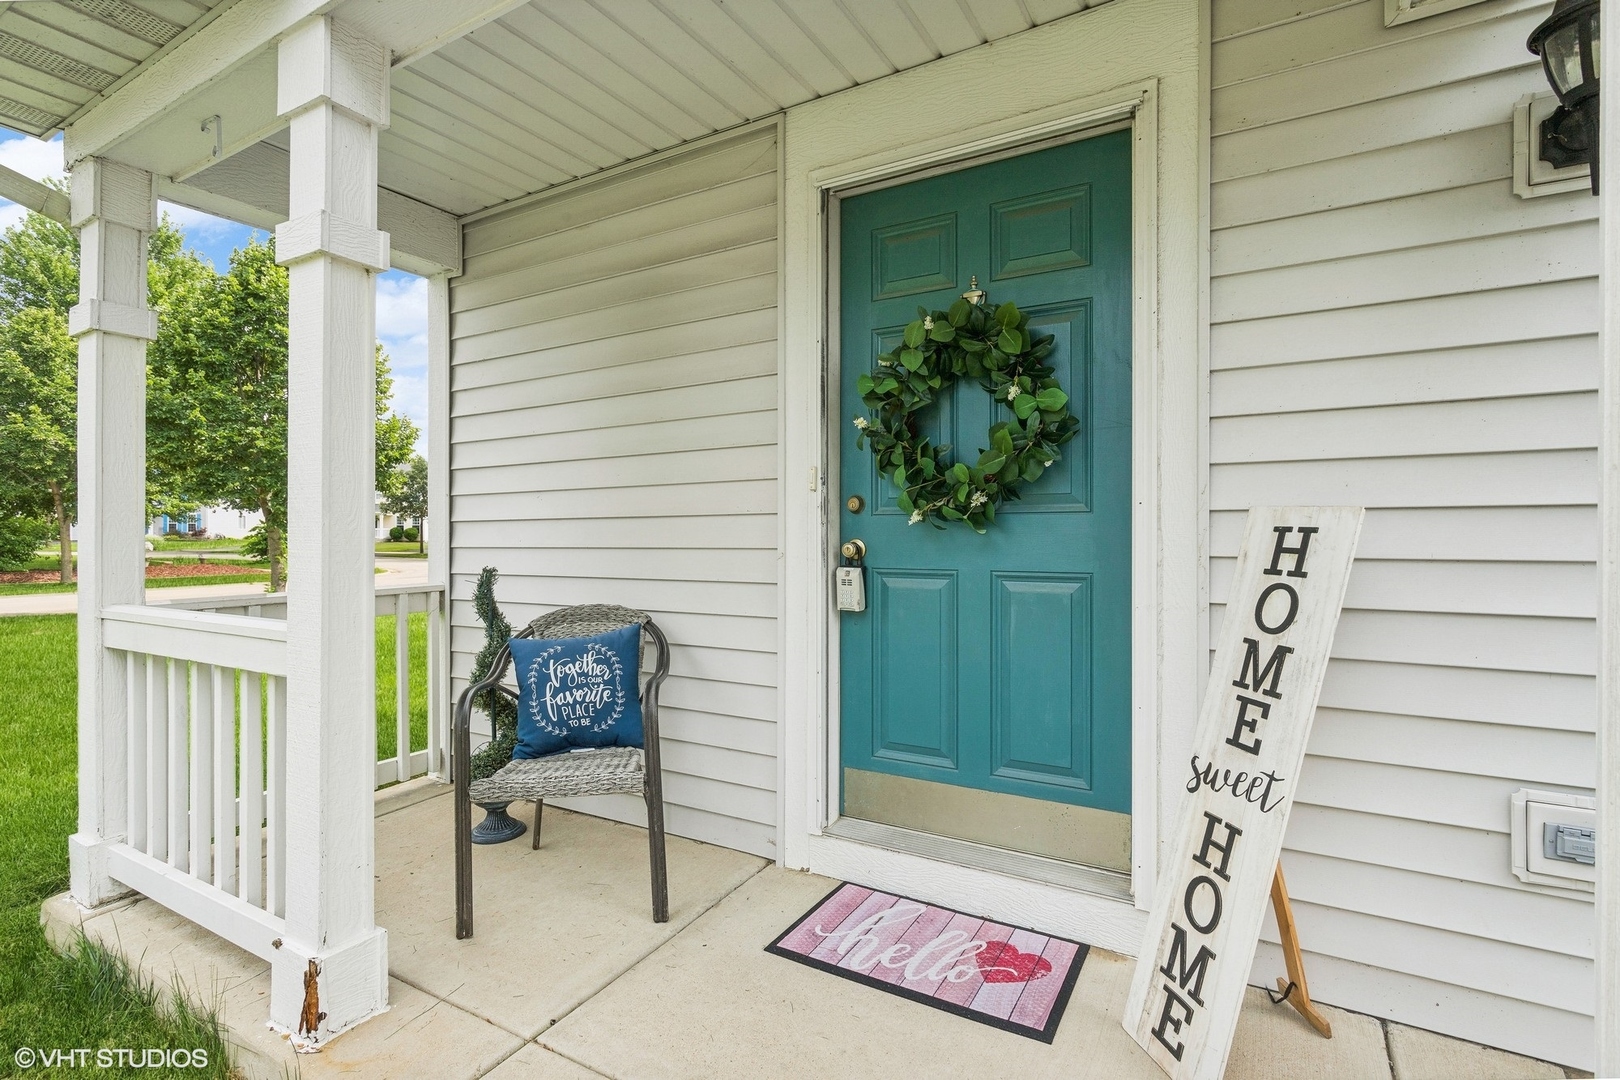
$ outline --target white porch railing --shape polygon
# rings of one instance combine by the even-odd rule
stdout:
[[[446,654],[447,642],[442,585],[407,585],[376,588],[375,615],[393,616],[395,690],[392,717],[378,716],[379,731],[390,722],[394,735],[393,753],[377,760],[375,784],[379,787],[430,773],[448,777],[447,674]],[[426,667],[427,736],[425,748],[411,749],[411,713],[410,614],[426,613]],[[202,598],[176,602],[165,607],[272,620],[286,619],[286,593],[236,597]]]
[[[127,720],[127,834],[109,850],[110,876],[267,961],[283,934],[286,891],[286,695],[287,633],[285,593],[256,596],[193,599],[160,606],[116,606],[103,609],[104,643],[121,668]],[[394,616],[394,752],[376,763],[377,787],[431,772],[446,773],[448,742],[443,664],[446,644],[442,586],[396,586],[376,590],[376,614]],[[427,613],[427,746],[412,751],[410,615]]]
[[[127,836],[109,849],[110,876],[267,961],[282,934],[285,905],[285,714],[287,630],[283,620],[139,606],[116,606],[103,609],[104,642],[122,666],[127,721]]]

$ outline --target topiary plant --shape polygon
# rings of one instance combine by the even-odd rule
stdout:
[[[470,776],[472,781],[487,778],[511,761],[516,738],[517,706],[513,700],[499,693],[490,692],[483,695],[483,700],[474,702],[475,707],[482,707],[491,720],[492,739],[470,757]],[[499,572],[490,566],[482,570],[474,595],[475,612],[485,626],[485,643],[475,659],[469,679],[474,686],[488,675],[499,652],[512,636],[512,628],[496,603],[493,588]]]

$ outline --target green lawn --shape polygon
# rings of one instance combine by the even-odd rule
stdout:
[[[182,1006],[169,991],[137,985],[119,959],[87,942],[65,957],[49,948],[38,922],[40,901],[67,886],[66,838],[74,826],[76,794],[74,621],[66,615],[0,618],[0,777],[0,920],[0,1075],[72,1078],[125,1076],[123,1071],[96,1068],[34,1068],[21,1075],[10,1072],[17,1048],[206,1048],[209,1069],[141,1070],[141,1075],[155,1077],[226,1077],[228,1070],[223,1047],[213,1022]]]
[[[221,552],[235,552],[240,550],[246,540],[226,538],[194,539],[168,536],[153,536],[148,538],[156,551]]]
[[[395,616],[383,616],[376,619],[377,664],[376,672],[377,730],[378,760],[392,757],[396,754],[395,705]],[[427,747],[427,614],[423,612],[409,614],[409,630],[411,747],[414,752]]]
[[[114,1070],[33,1068],[25,1074],[11,1072],[18,1047],[207,1048],[210,1069],[140,1070],[141,1077],[227,1077],[224,1051],[212,1021],[183,1007],[169,990],[138,986],[120,960],[88,942],[66,957],[51,951],[38,924],[40,902],[67,887],[66,839],[75,826],[75,625],[73,615],[0,617],[0,777],[0,929],[0,1077],[107,1077],[127,1075]],[[378,759],[395,753],[394,700],[395,618],[377,618]],[[411,749],[422,750],[427,742],[426,613],[409,615]]]
[[[419,544],[415,541],[376,541],[375,550],[378,554],[427,557],[425,551],[419,549]]]

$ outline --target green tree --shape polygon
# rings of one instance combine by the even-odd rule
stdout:
[[[72,229],[40,214],[29,212],[21,222],[8,228],[0,238],[0,320],[5,320],[23,310],[32,308],[56,311],[65,316],[78,299],[78,270],[79,254],[77,238]]]
[[[65,583],[73,581],[71,531],[74,514],[76,458],[76,348],[68,333],[65,315],[46,308],[26,307],[8,317],[0,330],[0,462],[8,477],[8,487],[20,494],[24,514],[46,510],[56,525],[60,555],[60,580]]]
[[[421,530],[428,512],[428,464],[421,455],[413,453],[405,464],[396,468],[395,473],[399,480],[397,488],[393,493],[385,497],[384,509],[402,520],[408,517],[416,519],[419,529],[418,537],[419,551],[425,551],[425,530]]]
[[[375,434],[376,454],[375,481],[378,493],[386,500],[396,497],[408,481],[408,472],[403,468],[415,454],[414,448],[420,434],[419,428],[408,418],[392,411],[393,383],[390,358],[380,342],[376,347],[376,430]]]
[[[72,581],[71,527],[76,504],[76,347],[67,330],[67,315],[78,293],[78,243],[72,230],[40,214],[31,213],[0,235],[0,487],[9,513],[29,520],[51,519],[60,545],[60,581]]]
[[[72,581],[71,527],[76,514],[76,409],[77,349],[67,330],[67,316],[78,295],[78,244],[74,231],[37,213],[0,234],[0,506],[5,514],[27,520],[49,519],[55,527],[60,551],[60,580]],[[213,272],[192,253],[183,251],[179,231],[166,220],[151,236],[149,286],[160,315],[160,335],[176,333],[172,322],[164,319],[163,297]],[[176,501],[165,476],[151,478],[148,491],[156,504]]]
[[[284,576],[282,553],[287,522],[287,359],[288,301],[286,269],[275,262],[273,243],[250,242],[232,253],[228,271],[209,280],[178,280],[164,299],[174,330],[150,349],[148,443],[152,471],[195,504],[221,504],[262,515],[272,590],[282,587]],[[391,411],[392,384],[386,351],[376,347],[376,477],[392,487],[397,466],[408,458],[418,434],[415,424]]]
[[[151,393],[148,410],[148,455],[153,470],[168,478],[187,500],[260,513],[266,526],[272,590],[282,585],[281,537],[286,525],[287,449],[287,279],[285,269],[275,263],[272,246],[253,241],[233,252],[227,273],[185,282],[164,297],[171,332],[149,348],[149,390],[162,386],[162,393]]]
[[[0,498],[0,569],[20,569],[35,558],[41,546],[50,539],[55,530],[50,523],[8,506],[5,498]]]
[[[147,414],[147,497],[149,514],[182,518],[202,505],[190,490],[195,446],[179,437],[192,429],[187,418],[197,403],[186,391],[187,381],[176,373],[194,371],[196,366],[183,363],[183,358],[196,356],[201,347],[202,315],[208,312],[217,292],[218,277],[211,263],[184,246],[184,238],[166,217],[149,242],[149,304],[158,314],[158,337],[148,347]]]

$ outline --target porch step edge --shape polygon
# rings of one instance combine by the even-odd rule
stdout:
[[[453,786],[431,775],[425,775],[404,782],[377,789],[374,793],[374,816],[381,817],[453,791]]]

